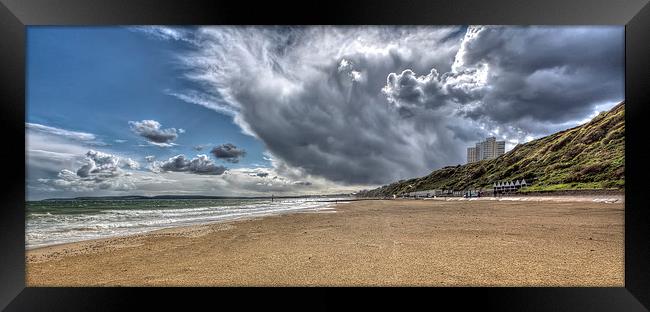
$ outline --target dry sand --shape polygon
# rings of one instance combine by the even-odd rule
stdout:
[[[389,285],[457,286],[624,286],[624,204],[620,201],[586,199],[564,200],[467,200],[463,201],[423,200],[386,200],[360,201],[337,205],[335,213],[300,213],[165,230],[138,235],[68,244],[28,250],[26,280],[28,286],[168,286],[267,285]]]

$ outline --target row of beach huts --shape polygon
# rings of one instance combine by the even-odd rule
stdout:
[[[493,190],[495,193],[502,192],[510,192],[518,190],[523,187],[529,186],[525,179],[520,180],[505,182],[495,182],[493,185]]]
[[[493,183],[492,190],[480,189],[451,190],[437,189],[418,191],[409,192],[397,195],[398,194],[393,195],[393,198],[424,198],[447,197],[469,197],[494,196],[515,192],[524,187],[531,186],[525,179],[512,181],[501,181]]]

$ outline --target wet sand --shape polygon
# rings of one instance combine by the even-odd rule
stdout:
[[[336,205],[336,212],[322,213],[300,213],[164,230],[126,237],[97,240],[33,249],[26,252],[26,281],[28,286],[300,286],[308,285],[337,286],[358,285],[451,286],[624,286],[624,203],[606,198],[564,198],[513,200],[385,200],[359,201]]]

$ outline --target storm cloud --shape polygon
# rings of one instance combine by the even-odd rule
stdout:
[[[246,155],[246,150],[236,147],[233,143],[227,143],[214,147],[210,152],[215,158],[223,160],[227,162],[234,163],[238,163],[240,159]]]
[[[479,103],[466,111],[466,116],[475,119],[487,119],[503,124],[516,124],[541,122],[560,123],[584,118],[592,114],[596,105],[622,101],[624,97],[624,39],[622,27],[568,27],[551,26],[547,27],[474,27],[469,30],[455,64],[457,69],[471,70],[483,65],[489,68],[482,96]]]
[[[488,135],[494,135],[511,145],[576,125],[600,109],[607,109],[623,99],[623,27],[310,27],[202,27],[193,32],[152,30],[158,37],[190,43],[191,51],[178,56],[186,71],[185,76],[204,88],[186,93],[203,100],[186,102],[230,112],[243,132],[259,139],[277,160],[275,169],[284,174],[292,170],[344,184],[379,184],[426,174],[440,167],[464,162],[466,148]],[[216,96],[220,99],[213,105],[205,100]]]
[[[177,129],[173,128],[163,129],[162,130],[161,125],[158,121],[152,120],[144,120],[140,121],[128,121],[132,132],[146,139],[150,143],[154,145],[165,147],[171,146],[174,144],[172,143],[178,136],[178,134],[184,133],[184,129]]]

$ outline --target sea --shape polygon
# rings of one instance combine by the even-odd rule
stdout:
[[[293,212],[335,212],[334,207],[335,202],[345,202],[346,198],[277,198],[272,201],[271,199],[110,199],[95,200],[84,199],[29,201],[26,206],[26,248],[29,249],[65,243],[135,234],[168,228],[233,220],[244,218],[274,215]]]

